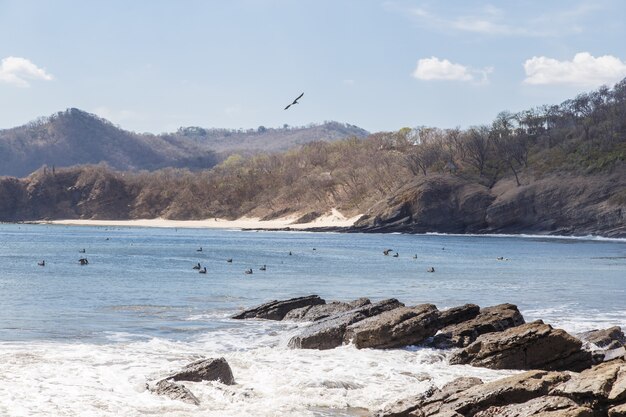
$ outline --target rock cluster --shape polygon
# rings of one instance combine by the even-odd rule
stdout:
[[[395,299],[388,299],[373,303],[365,297],[348,303],[342,302],[328,302],[315,295],[280,301],[274,301],[237,314],[234,318],[261,318],[277,320],[308,321],[312,323],[290,339],[289,346],[293,348],[316,349],[329,349],[351,343],[358,348],[396,348],[421,344],[442,349],[459,348],[452,353],[449,361],[453,364],[467,364],[495,369],[528,369],[580,371],[589,368],[592,364],[624,355],[624,335],[618,327],[585,334],[586,342],[540,321],[526,323],[518,308],[512,304],[503,304],[482,308],[474,304],[468,304],[441,311],[431,304],[407,306]],[[604,346],[602,353],[588,349],[590,342],[594,346]]]
[[[624,334],[619,327],[585,333],[576,337],[539,320],[527,324],[515,304],[502,304],[484,308],[469,304],[441,311],[433,304],[406,306],[394,298],[373,303],[366,298],[347,303],[333,302],[328,304],[315,295],[280,302],[276,301],[242,313],[236,317],[267,317],[276,319],[313,322],[288,341],[291,348],[328,349],[350,343],[359,348],[395,348],[419,344],[446,349],[452,348],[449,360],[451,364],[467,364],[495,369],[519,369],[527,372],[485,384],[478,378],[460,378],[438,389],[434,388],[421,395],[405,399],[380,412],[379,417],[594,417],[626,417],[626,359]],[[270,311],[279,305],[282,314],[259,314],[260,311]],[[309,305],[301,306],[302,300],[309,300]]]
[[[420,396],[403,400],[378,413],[379,417],[526,417],[534,416],[551,417],[591,417],[598,416],[621,417],[626,416],[626,361],[620,359],[600,364],[580,373],[534,370],[484,384],[476,378],[460,378],[438,389],[431,390]]]

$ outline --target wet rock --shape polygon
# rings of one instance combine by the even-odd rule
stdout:
[[[234,319],[243,319],[256,318],[274,320],[282,320],[289,311],[307,306],[325,304],[325,300],[316,295],[309,295],[311,296],[300,297],[279,301],[275,300],[264,304],[252,309],[246,310],[231,317]]]
[[[474,318],[478,315],[480,311],[480,306],[473,304],[467,304],[460,306],[451,308],[440,312],[439,319],[440,327],[442,328],[470,320]]]
[[[396,299],[388,299],[376,303],[364,305],[364,306],[322,319],[307,327],[299,334],[291,338],[288,345],[293,348],[320,349],[331,349],[341,345],[343,343],[345,330],[349,325],[392,309],[405,306]]]
[[[398,417],[421,416],[421,408],[432,406],[436,404],[440,405],[445,399],[451,395],[465,390],[469,388],[484,383],[479,378],[471,377],[460,377],[443,386],[441,389],[433,388],[422,394],[409,398],[401,400],[377,414],[378,417]]]
[[[325,304],[314,305],[303,307],[289,311],[284,318],[284,320],[301,321],[317,321],[330,316],[370,304],[372,304],[368,298],[360,298],[358,299],[347,303],[335,301]]]
[[[439,417],[458,416],[472,416],[494,407],[502,407],[507,405],[524,403],[534,399],[548,395],[549,391],[560,383],[569,379],[569,374],[565,372],[551,372],[535,370],[512,376],[485,384],[478,384],[474,381],[463,381],[470,387],[459,386],[445,387],[440,390],[435,390],[425,394],[418,402],[402,410],[390,408],[391,412],[382,412],[379,417],[396,417],[413,416],[426,417],[435,416]],[[481,417],[487,417],[487,413]]]
[[[191,381],[195,382],[206,381],[219,381],[226,385],[233,385],[235,382],[230,366],[224,358],[219,358],[215,359],[205,359],[194,362],[184,367],[181,371],[174,374],[167,378],[168,380],[181,381]]]
[[[418,344],[435,334],[438,329],[438,323],[439,313],[435,305],[429,304],[424,304],[413,307],[400,307],[363,320],[348,326],[344,336],[344,343],[352,343],[358,348],[394,348]]]
[[[617,360],[609,362],[603,363],[578,374],[572,374],[572,378],[553,389],[552,393],[555,395],[561,395],[589,403],[620,403],[626,401],[626,361],[622,360]]]
[[[501,304],[499,305],[482,308],[475,318],[455,324],[444,327],[433,339],[432,345],[438,348],[465,347],[475,341],[478,336],[487,333],[503,331],[508,328],[524,324],[524,319],[516,306],[512,304]]]
[[[581,340],[592,343],[599,348],[607,350],[617,349],[626,345],[626,336],[618,325],[610,328],[585,332],[578,335]]]
[[[450,364],[468,364],[495,369],[518,369],[525,370],[532,369],[555,370],[581,370],[591,366],[591,354],[587,351],[581,349],[583,342],[560,329],[555,329],[551,326],[540,321],[533,322],[510,328],[501,332],[488,333],[480,336],[470,345],[454,354],[450,360]]]
[[[154,393],[154,394],[166,396],[174,400],[179,400],[190,404],[199,405],[200,402],[196,396],[188,389],[184,385],[175,383],[170,380],[165,379],[158,382],[152,387],[150,387],[150,391]]]
[[[485,410],[477,412],[473,417],[528,417],[532,416],[551,417],[594,417],[594,413],[592,409],[578,404],[569,398],[561,397],[542,396],[528,401],[524,403],[490,407]]]

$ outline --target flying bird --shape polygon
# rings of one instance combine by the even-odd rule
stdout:
[[[303,93],[301,94],[290,104],[285,107],[284,110],[286,110],[291,106],[297,104],[298,104],[298,100],[305,94]]]

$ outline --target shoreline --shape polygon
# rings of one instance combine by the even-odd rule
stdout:
[[[583,235],[567,235],[531,233],[450,233],[432,232],[416,233],[396,231],[390,232],[352,229],[353,224],[363,215],[359,215],[349,218],[328,215],[306,223],[292,223],[297,220],[297,216],[266,220],[258,218],[243,217],[235,220],[217,218],[200,220],[173,220],[160,218],[150,219],[116,220],[70,219],[56,220],[43,220],[15,222],[15,224],[28,224],[61,225],[95,227],[134,227],[167,228],[214,229],[251,231],[289,231],[330,233],[334,232],[355,233],[404,234],[412,234],[426,236],[475,237],[503,238],[544,239],[608,242],[626,243],[626,237],[609,237],[591,234]]]
[[[334,208],[331,213],[320,217],[310,222],[304,223],[295,223],[299,216],[290,216],[269,220],[261,220],[260,218],[244,217],[234,220],[215,218],[200,220],[173,220],[161,218],[149,219],[119,220],[96,220],[74,219],[33,221],[24,223],[41,224],[85,226],[135,227],[176,228],[234,229],[243,230],[298,230],[305,231],[309,229],[323,229],[346,228],[353,226],[362,215],[360,214],[350,218],[347,218]]]

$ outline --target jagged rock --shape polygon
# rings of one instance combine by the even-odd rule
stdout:
[[[581,340],[592,343],[599,348],[607,350],[616,349],[626,345],[626,336],[618,325],[610,328],[585,332],[578,335]]]
[[[441,311],[439,317],[440,327],[442,328],[459,323],[470,320],[474,318],[478,315],[480,311],[480,306],[473,304],[466,304],[461,306],[460,306]]]
[[[236,384],[230,366],[224,358],[219,358],[217,359],[205,359],[194,362],[184,367],[181,371],[174,374],[167,378],[167,380],[182,381],[191,381],[195,382],[206,381],[219,381],[224,384],[229,385]]]
[[[594,413],[592,409],[587,407],[581,406],[569,398],[563,397],[542,396],[528,401],[524,403],[490,407],[473,415],[473,417],[528,417],[532,416],[551,417],[593,417]]]
[[[614,403],[626,401],[626,361],[622,360],[617,360],[609,362],[603,363],[593,367],[578,374],[573,374],[571,379],[554,388],[552,394],[566,396],[578,400],[589,402],[607,402]]]
[[[434,335],[438,329],[438,323],[439,312],[434,304],[423,304],[413,307],[400,307],[363,320],[348,326],[344,336],[344,343],[352,343],[358,348],[394,348],[417,344]]]
[[[450,364],[467,364],[495,369],[526,369],[561,370],[581,370],[591,366],[591,354],[587,351],[581,350],[582,342],[561,329],[556,329],[540,321],[536,321],[507,329],[501,332],[489,333],[479,336],[475,342],[453,355],[450,360]]]
[[[419,412],[420,407],[424,407],[441,402],[451,395],[465,390],[469,388],[484,383],[479,378],[473,377],[460,377],[446,384],[440,389],[433,388],[420,395],[401,400],[384,410],[378,413],[377,416],[382,417],[409,417],[414,415],[419,416],[423,416]],[[418,414],[413,414],[413,412],[418,412]]]
[[[444,327],[433,339],[433,345],[438,348],[464,347],[475,341],[477,337],[483,334],[493,332],[502,331],[508,328],[520,325],[524,323],[524,319],[516,306],[512,304],[501,304],[499,305],[482,308],[475,318],[455,324]]]
[[[623,346],[615,349],[605,350],[601,351],[601,361],[608,361],[621,358],[622,359],[626,359],[626,347]],[[598,353],[598,351],[595,351],[591,353],[594,354]]]
[[[163,395],[168,397],[174,400],[179,400],[188,403],[196,405],[200,405],[200,402],[196,396],[188,389],[184,385],[175,383],[170,380],[165,379],[156,383],[155,386],[150,388],[150,391],[158,395]]]
[[[360,298],[348,303],[335,301],[325,304],[313,305],[299,308],[289,311],[284,318],[284,320],[301,321],[317,321],[333,315],[366,305],[371,304],[370,300],[367,298]]]
[[[316,295],[309,295],[311,296],[300,297],[279,301],[275,300],[261,305],[252,309],[246,310],[231,317],[234,319],[242,319],[257,318],[273,320],[282,320],[289,311],[298,308],[315,305],[325,304],[325,300]]]
[[[608,410],[608,417],[626,417],[626,403],[613,407]]]
[[[549,391],[560,383],[569,379],[570,375],[565,372],[552,372],[533,370],[488,383],[475,385],[473,381],[469,381],[471,386],[466,389],[447,389],[435,390],[425,394],[419,402],[401,412],[393,411],[393,406],[390,413],[384,412],[378,415],[382,417],[402,417],[406,416],[425,417],[435,416],[439,417],[458,416],[473,416],[477,413],[493,407],[499,407],[514,404],[524,403],[534,399],[548,395]]]
[[[342,344],[347,326],[369,317],[374,316],[383,312],[405,306],[396,299],[388,299],[376,303],[370,304],[332,316],[318,321],[307,327],[298,335],[291,338],[288,345],[293,348],[320,349],[332,349]]]

